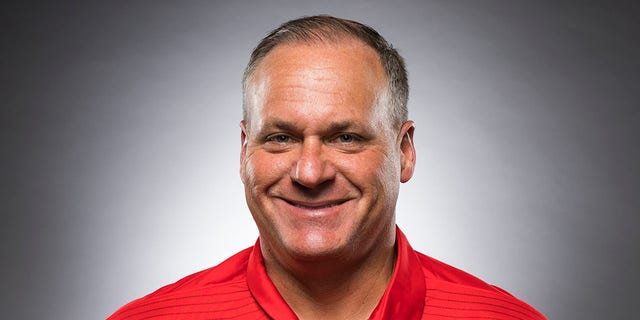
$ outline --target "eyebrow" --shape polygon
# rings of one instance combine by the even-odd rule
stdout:
[[[360,126],[351,121],[340,121],[338,122],[330,122],[326,128],[323,128],[323,131],[332,132],[344,131],[350,128],[360,128]],[[271,122],[266,125],[265,128],[274,128],[281,129],[287,131],[295,131],[301,129],[297,123],[289,121],[283,120],[278,119]]]
[[[328,130],[332,132],[341,131],[343,131],[350,128],[359,128],[360,126],[350,121],[342,121],[340,122],[333,122],[329,125]]]
[[[297,130],[297,127],[295,123],[290,121],[280,120],[276,120],[272,121],[266,122],[261,131],[270,130],[274,128],[277,129],[287,131],[293,131]]]

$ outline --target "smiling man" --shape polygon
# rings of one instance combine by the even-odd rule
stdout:
[[[110,319],[442,319],[469,318],[506,319],[545,319],[536,310],[502,290],[461,271],[413,250],[395,223],[395,208],[400,184],[412,178],[416,158],[413,142],[414,125],[407,115],[408,85],[404,62],[395,49],[374,30],[357,22],[326,16],[312,16],[286,22],[263,39],[252,54],[243,79],[244,117],[241,123],[240,175],[245,187],[246,200],[260,234],[256,244],[215,267],[197,273],[130,303],[116,312]]]

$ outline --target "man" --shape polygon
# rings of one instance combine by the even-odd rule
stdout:
[[[263,39],[253,52],[243,78],[244,116],[241,125],[241,177],[245,187],[246,201],[261,235],[254,246],[241,252],[219,265],[187,277],[121,308],[109,319],[435,319],[470,318],[501,319],[545,319],[539,312],[502,290],[459,270],[414,251],[395,224],[395,207],[400,185],[412,177],[416,157],[413,142],[414,124],[407,119],[408,86],[404,62],[397,52],[374,30],[357,22],[326,16],[313,16],[287,22]]]

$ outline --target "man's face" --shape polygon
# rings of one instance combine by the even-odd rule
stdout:
[[[362,256],[377,245],[392,245],[395,238],[395,206],[400,182],[405,182],[412,176],[415,154],[412,143],[413,127],[411,122],[406,122],[400,129],[391,127],[386,112],[375,106],[377,93],[383,90],[386,80],[383,68],[374,50],[357,41],[347,41],[343,44],[281,45],[272,50],[259,65],[252,79],[252,93],[248,121],[242,123],[241,177],[245,186],[247,203],[260,232],[265,259],[270,255],[287,256],[294,259],[311,260],[333,256]]]

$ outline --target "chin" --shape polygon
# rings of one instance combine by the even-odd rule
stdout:
[[[285,248],[288,248],[289,253],[297,259],[306,260],[327,259],[328,257],[341,256],[345,251],[345,247],[343,239],[337,238],[333,232],[320,232],[314,231],[292,237],[285,241]]]

